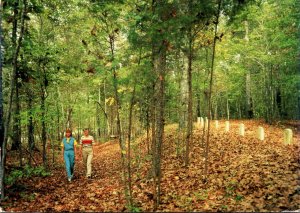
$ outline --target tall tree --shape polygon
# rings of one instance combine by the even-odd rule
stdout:
[[[219,21],[221,10],[221,8],[222,0],[218,0],[217,6],[216,15],[214,23],[214,34],[212,50],[212,57],[210,73],[210,82],[209,86],[208,103],[207,113],[208,117],[208,125],[206,142],[205,153],[205,168],[204,173],[205,177],[207,177],[208,171],[208,167],[209,147],[210,132],[211,112],[211,103],[212,91],[214,75],[214,70],[215,54],[217,38],[218,38],[217,33],[219,32],[217,32]]]
[[[185,35],[183,44],[183,50],[185,54],[187,61],[187,84],[188,90],[187,125],[186,145],[185,160],[185,166],[189,165],[190,146],[193,136],[193,123],[194,119],[193,106],[193,74],[193,63],[195,59],[195,42],[200,32],[204,31],[205,25],[209,19],[211,15],[210,7],[211,3],[208,1],[202,1],[202,2],[191,0],[186,1],[188,2],[183,2],[186,6],[182,8],[186,8],[182,17],[182,26],[181,26],[184,30]],[[200,107],[198,104],[197,109]]]
[[[8,138],[8,132],[11,114],[12,105],[14,92],[15,86],[15,80],[17,77],[17,63],[22,43],[24,33],[25,25],[25,17],[27,9],[27,0],[23,0],[22,3],[21,21],[20,30],[20,34],[18,38],[16,48],[14,52],[13,59],[13,64],[14,64],[11,77],[10,86],[10,90],[8,106],[7,114],[5,119],[4,132],[4,136],[2,150],[2,162],[1,160],[2,168],[1,178],[2,184],[1,184],[3,187],[4,173],[4,169],[6,153],[6,146]],[[4,197],[4,190],[2,186],[2,192],[1,196],[3,200]]]
[[[13,104],[14,102],[13,110],[14,108],[13,119],[13,140],[11,149],[14,150],[21,150],[21,142],[20,121],[20,106],[19,89],[21,84],[20,84],[18,79],[20,75],[19,70],[18,61],[16,61],[12,60],[12,66],[15,67],[16,71],[16,78],[14,79],[15,83],[14,82],[15,87],[14,98]],[[13,1],[13,7],[12,36],[11,38],[12,42],[12,50],[16,49],[17,41],[18,20],[20,20],[19,13],[19,9],[20,5],[18,0]],[[20,157],[20,164],[22,164],[22,157]]]
[[[2,151],[6,147],[2,146],[4,145],[4,124],[3,105],[3,91],[2,87],[3,83],[2,77],[3,63],[3,51],[2,53],[3,40],[2,31],[3,33],[2,26],[2,22],[3,6],[3,2],[4,1],[0,0],[0,188],[1,198],[2,200],[2,195],[4,192],[3,179],[4,175],[4,167],[3,160],[2,155],[3,157]]]
[[[154,210],[157,209],[160,202],[161,190],[161,176],[162,178],[161,169],[162,151],[164,130],[165,120],[165,95],[166,63],[167,49],[170,44],[170,41],[168,41],[168,36],[170,26],[166,26],[171,17],[169,11],[173,6],[166,1],[162,0],[152,1],[152,9],[154,17],[156,17],[156,22],[152,22],[153,26],[152,49],[152,56],[153,70],[155,74],[155,91],[154,95],[155,105],[155,138],[153,142],[152,159],[153,163],[154,195]]]

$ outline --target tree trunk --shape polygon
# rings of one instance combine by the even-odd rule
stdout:
[[[22,167],[22,156],[21,137],[21,130],[20,111],[19,86],[21,85],[18,85],[18,78],[19,74],[18,67],[17,68],[17,76],[15,86],[16,84],[15,91],[14,101],[15,103],[14,117],[13,128],[13,141],[12,145],[11,150],[18,150],[19,152],[19,159],[20,167]],[[13,65],[16,66],[18,65]]]
[[[15,90],[14,103],[15,103],[14,107],[13,120],[13,138],[11,150],[19,150],[21,145],[20,146],[21,141],[20,130],[20,111],[19,92],[19,87],[18,83],[19,73],[17,61],[14,64],[14,60],[12,65],[16,71],[16,76],[14,80]],[[15,0],[14,4],[13,15],[13,21],[12,36],[11,40],[12,40],[13,49],[15,49],[17,44],[17,38],[18,18],[18,12],[19,14],[18,7],[19,5],[18,0]],[[22,158],[20,158],[20,166],[22,166]]]
[[[120,113],[121,109],[121,103],[119,98],[118,89],[118,84],[117,71],[115,67],[112,68],[113,76],[113,82],[115,97],[116,105],[117,125],[117,133],[119,141],[119,143],[121,151],[122,173],[123,182],[124,190],[126,201],[128,206],[132,206],[132,196],[131,198],[132,193],[129,191],[132,183],[128,183],[132,180],[128,180],[128,173],[125,171],[129,168],[126,165],[126,149],[125,142],[123,138],[121,127]],[[115,47],[115,35],[113,34],[109,36],[111,55],[111,61],[113,62],[115,58],[114,57],[115,51],[114,53]]]
[[[192,70],[193,50],[193,43],[192,30],[192,26],[190,26],[188,32],[189,45],[188,48],[188,67],[187,72],[188,80],[188,116],[187,127],[186,146],[185,164],[186,168],[189,164],[189,162],[190,146],[193,135],[193,107],[192,103],[193,103],[192,83]],[[189,2],[189,10],[193,9],[192,8],[192,4],[190,0]]]
[[[127,159],[128,163],[127,165],[128,181],[129,200],[130,207],[131,206],[133,205],[132,192],[132,185],[131,180],[132,182],[131,175],[131,140],[132,122],[132,116],[134,103],[135,97],[135,89],[136,91],[135,82],[134,84],[134,88],[132,94],[131,100],[130,103],[129,116],[128,133],[128,155]]]
[[[107,139],[110,137],[108,137],[111,133],[111,128],[108,115],[107,113],[107,109],[106,96],[106,79],[104,82],[104,113],[107,115],[105,119],[106,120],[105,131],[104,130],[105,134],[105,138]]]
[[[58,99],[56,102],[56,109],[57,123],[57,131],[56,129],[57,133],[57,141],[60,141],[61,140],[60,131],[61,131],[60,126],[60,118],[61,114],[60,116],[59,106]]]
[[[215,120],[218,120],[218,100],[216,100],[215,108],[214,117]]]
[[[69,106],[67,113],[67,120],[66,127],[70,129],[72,129],[72,114],[73,110],[72,107]]]
[[[230,118],[230,113],[229,106],[229,102],[228,95],[226,100],[227,114],[227,120],[231,119]]]
[[[29,120],[28,129],[28,144],[29,152],[30,156],[32,156],[32,151],[33,151],[35,146],[34,139],[34,129],[33,120],[32,109],[33,99],[32,92],[28,87],[27,91],[27,95],[28,115]],[[29,159],[29,165],[31,166],[32,164],[31,157]]]
[[[198,92],[196,96],[197,98],[197,117],[201,117],[200,106],[200,94],[199,93],[201,92]]]
[[[2,156],[2,150],[6,149],[5,148],[4,143],[4,124],[3,105],[3,98],[2,77],[3,65],[2,48],[3,44],[2,35],[2,23],[3,5],[3,1],[0,0],[0,191],[1,199],[5,198],[4,197],[4,188],[3,184],[4,170],[4,165]]]
[[[246,75],[246,108],[247,118],[249,119],[253,118],[252,97],[251,99],[251,75],[249,71]],[[249,42],[249,35],[248,37],[249,32],[248,21],[245,21],[245,35],[244,39],[245,39],[247,45]]]
[[[161,43],[161,48],[159,54],[158,52],[158,57],[155,62],[155,69],[158,74],[158,81],[156,91],[156,105],[158,106],[156,109],[156,138],[154,162],[155,167],[155,171],[156,187],[156,194],[157,196],[154,205],[154,209],[156,210],[160,202],[161,186],[161,154],[163,141],[164,125],[164,111],[165,105],[164,101],[165,97],[165,81],[166,59],[166,48],[163,43],[162,45]]]
[[[46,169],[47,167],[47,152],[46,154],[47,139],[46,120],[46,107],[45,103],[47,96],[46,98],[47,78],[45,68],[46,67],[41,67],[41,65],[38,66],[41,68],[42,75],[40,81],[40,91],[41,95],[40,97],[41,105],[41,109],[42,133],[43,155],[43,164]]]
[[[99,140],[101,136],[101,123],[100,110],[100,106],[97,106],[96,112],[97,126],[98,127],[97,129],[97,133]],[[99,85],[98,98],[98,102],[101,103],[101,85]]]
[[[184,140],[185,131],[186,123],[186,116],[185,116],[187,97],[186,98],[187,92],[187,78],[185,74],[187,74],[188,73],[183,71],[185,70],[181,68],[181,63],[185,63],[183,62],[185,61],[181,62],[180,58],[181,56],[180,51],[176,54],[177,68],[178,70],[179,68],[178,75],[179,75],[178,82],[179,95],[180,95],[178,103],[178,125],[176,145],[176,157],[179,157],[181,148],[180,145],[181,145],[183,140]]]
[[[45,102],[46,98],[45,96],[45,92],[42,88],[41,95],[41,113],[42,119],[41,117],[42,123],[42,136],[43,152],[43,162],[45,169],[47,166],[47,160],[46,147],[47,143],[46,130],[46,115]]]
[[[223,0],[219,0],[218,3],[218,7],[215,24],[214,34],[213,49],[211,66],[210,81],[210,87],[208,97],[208,110],[207,108],[208,114],[208,122],[207,137],[206,141],[205,158],[205,172],[204,170],[205,179],[207,179],[208,173],[208,165],[209,159],[208,161],[209,153],[209,145],[210,133],[211,111],[211,103],[212,91],[213,77],[214,65],[215,57],[215,53],[217,37],[217,32],[219,20],[221,5],[221,1]]]
[[[5,167],[6,151],[6,146],[8,138],[8,130],[11,116],[11,112],[13,99],[14,89],[16,85],[15,84],[15,80],[17,76],[17,71],[16,66],[13,66],[13,69],[10,84],[10,90],[9,95],[8,108],[4,126],[4,132],[2,148],[2,153],[0,177],[1,185],[1,199],[4,199],[4,189],[3,184],[5,174],[4,165]],[[17,64],[17,62],[23,38],[25,25],[25,17],[27,9],[27,0],[23,0],[23,7],[21,19],[21,28],[18,40],[14,54],[13,59],[13,64]],[[2,9],[3,8],[1,4],[1,11]],[[2,0],[1,3],[2,5]]]
[[[149,108],[150,107],[147,107],[146,114],[146,124],[147,140],[147,153],[149,156],[150,152],[150,140],[149,136],[150,132],[150,118],[149,113],[150,115]]]

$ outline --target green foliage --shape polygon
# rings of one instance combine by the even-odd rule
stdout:
[[[27,164],[24,168],[20,169],[15,169],[10,172],[5,178],[5,180],[4,180],[6,185],[12,185],[16,183],[18,181],[23,178],[28,178],[33,176],[44,177],[51,175],[51,173],[45,170],[46,169],[42,166],[35,167],[31,167],[28,165]]]
[[[223,205],[222,204],[221,209],[226,211],[228,208],[228,206],[227,205]]]
[[[230,197],[230,196],[234,196],[235,194],[235,190],[237,189],[238,183],[233,181],[231,182],[229,182],[226,187],[225,192],[226,192],[225,196]]]
[[[20,170],[13,170],[10,174],[5,177],[4,183],[7,185],[12,185],[17,181],[24,176],[24,172]]]
[[[241,201],[244,197],[242,195],[238,195],[238,193],[235,197],[236,202],[237,201]]]
[[[127,206],[127,209],[131,212],[141,212],[142,210],[140,208],[133,205],[134,206]]]
[[[247,103],[249,96],[246,92],[246,75],[249,74],[251,78],[249,86],[250,95],[254,102],[253,107],[255,117],[260,118],[264,118],[268,121],[275,119],[297,118],[297,88],[296,84],[286,84],[287,81],[293,82],[297,80],[296,73],[298,64],[296,59],[298,54],[299,39],[297,38],[296,27],[299,22],[296,17],[300,10],[293,6],[296,2],[292,0],[282,2],[270,0],[264,1],[261,5],[251,4],[244,8],[245,10],[239,13],[234,20],[224,21],[232,25],[221,23],[220,31],[224,33],[224,37],[217,47],[217,74],[216,85],[224,91],[232,101],[231,104],[239,103],[242,107],[243,115],[246,116]],[[236,117],[238,111],[236,107],[231,107],[233,117]],[[215,91],[219,94],[219,89]]]
[[[208,194],[206,190],[204,190],[200,192],[194,192],[194,196],[195,196],[197,200],[199,200],[203,201],[207,199],[208,198]]]
[[[21,198],[27,200],[27,201],[31,201],[35,200],[35,194],[34,193],[28,194],[25,192],[21,192],[20,194]]]

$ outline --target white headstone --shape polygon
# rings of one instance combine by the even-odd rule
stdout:
[[[197,127],[201,127],[200,117],[197,117]]]
[[[245,127],[243,123],[242,122],[239,126],[239,135],[244,136],[245,134]]]
[[[291,129],[285,129],[284,132],[284,144],[287,145],[292,144],[293,137],[293,133]]]
[[[219,121],[217,120],[215,120],[215,128],[218,129],[219,127]]]
[[[259,140],[264,140],[264,131],[263,127],[259,126],[258,129],[257,136]]]
[[[203,128],[204,124],[203,118],[201,116],[200,118],[200,127]]]
[[[230,126],[229,121],[225,121],[225,131],[228,132],[229,132]]]

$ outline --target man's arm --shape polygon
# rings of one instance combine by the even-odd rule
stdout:
[[[77,141],[75,139],[74,142],[73,146],[74,152],[75,159],[76,157],[77,150],[76,149],[77,145]]]
[[[61,142],[61,146],[62,154],[61,152],[62,160],[64,160],[64,146],[63,142]]]

